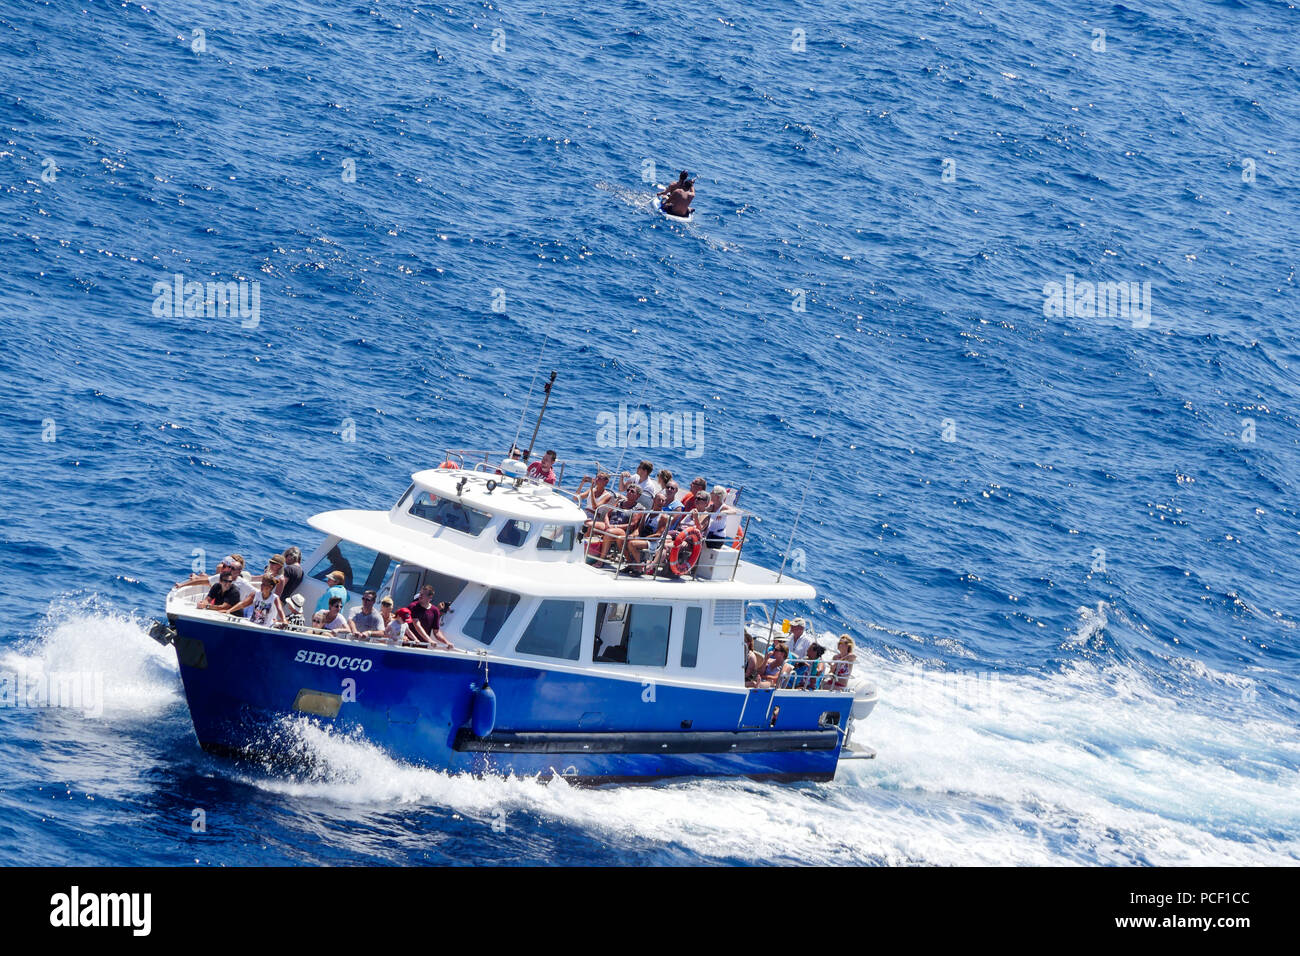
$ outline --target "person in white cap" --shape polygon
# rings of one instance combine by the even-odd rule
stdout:
[[[813,643],[812,637],[805,633],[807,624],[806,620],[800,617],[791,621],[789,640],[793,658],[802,660],[807,658],[809,650]]]
[[[298,593],[294,593],[288,598],[285,609],[287,624],[291,626],[305,627],[306,623],[303,612],[305,602],[303,596]]]

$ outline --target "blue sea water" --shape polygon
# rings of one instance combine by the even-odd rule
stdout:
[[[3,2],[0,6],[0,508],[0,679],[93,673],[104,681],[103,713],[0,706],[0,863],[225,865],[366,862],[1295,864],[1300,857],[1299,618],[1300,345],[1295,321],[1300,159],[1300,12],[1286,1],[1080,4],[1075,2],[650,3],[170,2]],[[397,763],[365,742],[296,728],[312,770],[276,777],[203,755],[193,738],[174,659],[144,632],[195,556],[315,546],[307,517],[337,507],[385,507],[446,448],[509,444],[537,368],[560,372],[539,442],[570,458],[621,457],[598,442],[599,414],[630,406],[705,417],[699,448],[628,449],[677,471],[745,485],[742,502],[765,516],[746,550],[772,566],[791,556],[818,588],[817,624],[854,633],[883,702],[858,732],[880,752],[820,786],[691,781],[590,791],[526,780],[465,779]],[[258,319],[156,315],[155,283],[256,280]],[[1046,308],[1046,287],[1065,282],[1151,283],[1149,316]],[[684,168],[698,175],[695,222],[673,224],[654,212],[651,186]]]

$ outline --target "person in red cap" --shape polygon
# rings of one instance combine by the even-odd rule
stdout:
[[[411,617],[409,610],[404,607],[391,612],[391,598],[385,597],[389,604],[382,607],[386,621],[384,629],[384,640],[391,644],[401,644],[406,642],[408,627]]]

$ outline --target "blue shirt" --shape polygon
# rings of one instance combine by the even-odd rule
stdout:
[[[327,610],[329,602],[332,597],[339,597],[346,604],[348,597],[348,591],[341,585],[333,585],[327,590],[318,603],[315,609],[317,611]]]

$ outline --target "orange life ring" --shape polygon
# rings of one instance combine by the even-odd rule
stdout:
[[[456,470],[459,466],[452,460],[448,459],[439,466],[439,470]]]
[[[737,533],[731,545],[734,549],[739,549],[744,538],[745,534],[744,527],[742,526],[738,528]]]
[[[694,567],[698,560],[702,549],[702,536],[698,527],[693,526],[683,529],[676,535],[669,557],[669,566],[673,573],[680,576],[686,574]],[[688,553],[683,554],[684,545]]]

